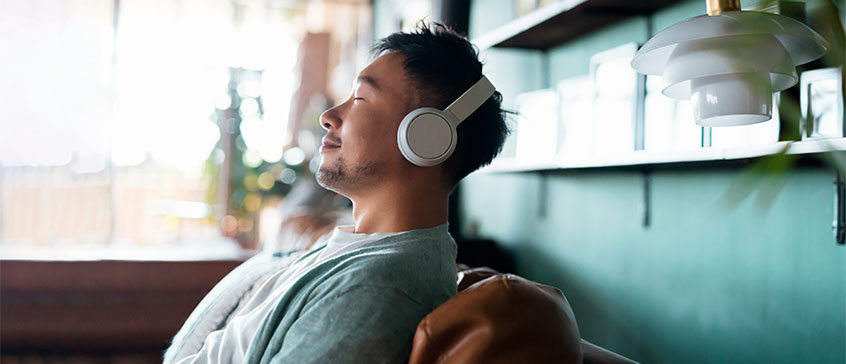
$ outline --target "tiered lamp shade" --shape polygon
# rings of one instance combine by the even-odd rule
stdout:
[[[647,42],[633,57],[631,64],[634,69],[644,74],[663,75],[663,95],[678,99],[691,99],[696,123],[703,126],[728,126],[753,124],[769,120],[772,114],[772,93],[787,89],[799,82],[795,66],[815,60],[826,53],[829,44],[818,34],[800,22],[782,15],[751,11],[728,11],[715,15],[704,15],[691,18],[666,28]]]

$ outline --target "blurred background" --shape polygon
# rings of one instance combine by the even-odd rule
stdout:
[[[663,97],[660,77],[637,75],[628,65],[635,50],[662,29],[705,12],[704,0],[32,0],[0,0],[0,360],[4,363],[154,363],[200,299],[229,271],[260,251],[278,251],[299,236],[317,232],[285,228],[285,222],[304,213],[349,221],[349,200],[318,188],[312,178],[319,163],[320,113],[348,95],[357,71],[369,62],[372,41],[425,20],[449,22],[479,45],[486,74],[504,95],[504,107],[520,112],[510,120],[512,131],[500,158],[490,167],[466,178],[451,197],[450,229],[459,246],[459,262],[511,272],[562,289],[572,306],[583,338],[644,363],[846,362],[846,123],[843,109],[844,0],[743,1],[743,8],[788,15],[811,26],[832,45],[826,57],[798,68],[800,77],[817,75],[815,87],[798,85],[775,95],[772,120],[755,125],[711,129],[694,124],[690,103]],[[800,106],[801,96],[815,99],[814,108]]]
[[[356,72],[369,61],[374,5],[364,0],[307,1],[155,0],[47,0],[30,2],[0,1],[0,240],[0,348],[3,362],[123,362],[155,363],[189,313],[216,282],[237,265],[260,250],[263,242],[278,240],[287,195],[299,184],[299,204],[323,211],[347,208],[349,201],[316,188],[312,175],[320,163],[315,157],[323,132],[317,121],[321,112],[349,94]],[[397,21],[417,21],[429,14],[429,1],[413,1]]]
[[[320,112],[349,91],[356,71],[366,63],[371,38],[371,4],[365,1],[91,1],[61,0],[26,2],[4,1],[0,13],[0,80],[0,97],[4,103],[0,141],[0,214],[0,247],[5,255],[58,256],[96,254],[103,248],[169,247],[167,255],[206,255],[224,251],[231,237],[244,249],[254,249],[268,233],[260,227],[278,225],[277,204],[299,178],[310,178],[317,164],[312,163],[322,132],[315,122]]]

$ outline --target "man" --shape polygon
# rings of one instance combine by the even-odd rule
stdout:
[[[322,114],[321,123],[327,131],[320,152],[323,159],[316,178],[321,185],[347,197],[353,202],[354,226],[337,227],[324,242],[283,269],[270,258],[244,264],[265,272],[249,276],[257,281],[240,282],[240,286],[256,284],[232,310],[238,312],[207,334],[201,330],[202,316],[214,311],[215,298],[204,299],[211,302],[195,312],[177,336],[164,361],[188,363],[391,363],[408,361],[413,335],[419,320],[456,293],[455,260],[456,247],[447,230],[448,197],[458,180],[491,161],[500,150],[507,133],[500,96],[483,76],[477,52],[467,40],[441,25],[421,25],[414,33],[395,33],[379,41],[373,49],[379,56],[358,74],[350,98]],[[458,99],[447,116],[460,119],[453,153],[444,162],[425,167],[401,150],[397,135],[408,112],[425,106],[443,110]],[[209,296],[239,285],[227,276]],[[421,149],[413,137],[411,149]]]

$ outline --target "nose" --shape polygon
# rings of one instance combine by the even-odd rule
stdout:
[[[341,121],[339,113],[339,109],[341,105],[337,105],[323,112],[320,117],[321,126],[328,131],[331,129],[336,129],[340,126]]]

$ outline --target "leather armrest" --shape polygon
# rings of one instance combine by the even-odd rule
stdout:
[[[566,306],[566,312],[573,325],[575,335],[579,335],[575,319],[563,294],[557,289],[532,282],[513,275],[504,275],[492,269],[486,267],[472,268],[465,266],[459,265],[457,275],[458,297],[463,295],[465,290],[473,291],[480,288],[476,286],[491,284],[486,281],[495,276],[510,277],[512,281],[518,278],[522,280],[520,284],[527,282],[533,284],[538,288],[552,294],[546,298],[554,297],[563,301]],[[582,356],[581,362],[585,364],[630,364],[636,362],[580,338],[579,345]],[[411,361],[410,364],[421,363],[450,363],[454,361],[421,361],[425,356],[423,351],[433,348],[423,348],[418,345],[431,343],[425,343],[424,336],[437,335],[437,326],[434,331],[429,320],[438,320],[449,319],[442,315],[433,313],[422,321],[415,336],[415,347],[412,352],[421,356],[417,358],[411,357],[419,361]],[[535,310],[529,310],[529,312],[504,312],[502,317],[494,317],[486,318],[493,324],[498,320],[510,320],[514,322],[523,322],[524,328],[530,328],[533,321],[527,321],[521,316],[531,315]],[[479,308],[472,305],[480,305],[476,302],[461,308],[477,310],[474,312],[467,312],[468,316],[478,314]],[[502,302],[490,300],[502,299],[491,296],[483,298],[492,304],[497,304]],[[574,356],[566,360],[557,362],[579,362]],[[456,298],[447,301],[444,306],[448,304],[455,306],[462,305],[449,303]],[[539,326],[550,322],[538,322]],[[514,346],[514,343],[502,343],[506,345]],[[453,335],[457,335],[462,331],[458,330]],[[493,286],[488,289],[497,289]],[[481,308],[482,314],[486,312]],[[462,350],[465,348],[452,348]],[[475,292],[471,295],[479,295]],[[425,323],[428,327],[422,327]],[[516,334],[512,330],[510,334]]]
[[[582,359],[580,337],[573,313],[563,294],[556,288],[539,284],[514,275],[493,275],[469,286],[425,317],[420,323],[415,334],[409,364],[445,364],[520,363],[524,362],[543,363],[580,363]],[[474,279],[489,273],[477,271]]]

